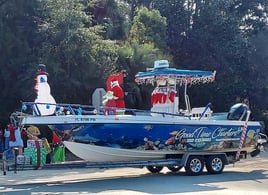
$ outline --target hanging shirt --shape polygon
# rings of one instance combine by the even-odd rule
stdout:
[[[15,132],[15,128],[13,124],[9,124],[8,127],[9,133],[10,131],[9,140],[14,142],[15,140],[16,142]]]

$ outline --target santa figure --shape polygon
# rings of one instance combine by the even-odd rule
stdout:
[[[119,82],[117,80],[113,80],[112,82],[111,80],[111,90],[113,93],[113,97],[115,101],[115,106],[118,108],[125,108],[124,96],[124,92],[120,85],[119,86]]]
[[[36,105],[37,113],[40,113],[42,115],[50,115],[54,114],[56,107],[56,102],[52,95],[51,94],[50,87],[47,81],[48,80],[47,77],[46,66],[44,65],[39,65],[36,79],[36,83],[34,87],[34,90],[35,88],[37,94],[37,98],[35,100]]]

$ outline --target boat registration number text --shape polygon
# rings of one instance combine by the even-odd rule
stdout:
[[[77,122],[89,122],[96,121],[96,118],[84,118],[80,117],[82,118],[76,118],[74,119],[76,123]]]

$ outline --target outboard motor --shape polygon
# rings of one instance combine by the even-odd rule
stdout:
[[[249,109],[248,105],[241,103],[239,103],[234,105],[230,108],[228,115],[227,116],[228,121],[229,120],[245,120],[246,118],[247,111],[249,111]]]

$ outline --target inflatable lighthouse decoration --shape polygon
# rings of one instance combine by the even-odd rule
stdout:
[[[54,114],[56,107],[56,102],[51,93],[50,87],[47,81],[48,80],[47,77],[48,73],[46,71],[46,66],[42,64],[40,64],[39,66],[38,64],[38,69],[36,79],[36,83],[34,87],[34,90],[35,88],[37,94],[37,98],[35,100],[36,105],[37,113],[40,113],[42,115],[50,115]]]

